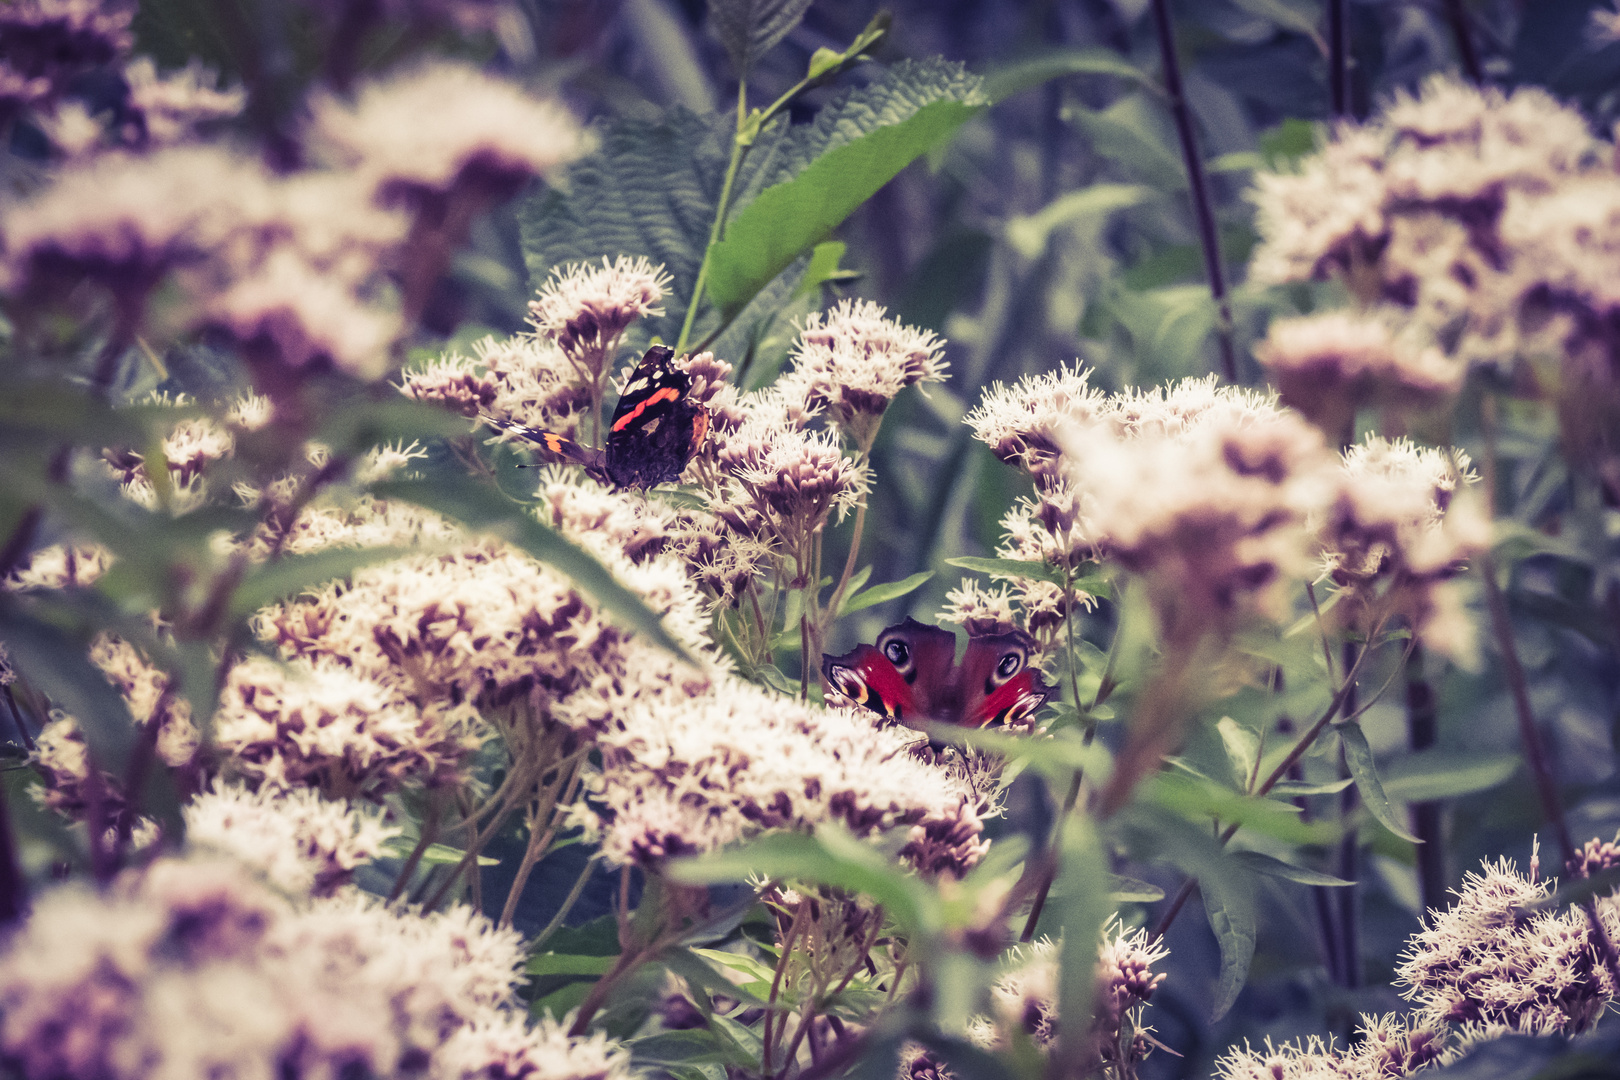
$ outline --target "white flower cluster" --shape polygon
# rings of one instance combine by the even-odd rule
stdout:
[[[139,63],[131,68],[132,122],[142,152],[80,153],[46,189],[5,213],[6,255],[0,262],[0,286],[15,294],[49,298],[77,280],[93,279],[113,294],[132,332],[153,289],[168,279],[179,287],[163,317],[166,330],[214,329],[232,336],[267,389],[283,388],[270,371],[324,361],[368,379],[381,375],[390,363],[388,349],[407,324],[381,284],[423,221],[441,218],[447,201],[486,202],[506,196],[528,177],[549,173],[583,149],[578,125],[558,107],[467,66],[438,62],[365,86],[353,106],[323,99],[312,106],[311,142],[328,167],[280,174],[223,145],[188,141],[195,124],[233,111],[241,95],[212,89],[200,70],[161,79]],[[415,316],[425,286],[407,268],[405,315]],[[93,142],[94,132],[80,123],[75,143]]]
[[[1457,902],[1449,911],[1433,913],[1431,924],[1414,936],[1395,974],[1422,1018],[1432,1026],[1451,1024],[1460,1028],[1540,1034],[1577,1033],[1593,1025],[1619,990],[1602,958],[1585,911],[1581,907],[1524,910],[1551,895],[1557,882],[1523,875],[1505,858],[1465,877]],[[1611,942],[1620,928],[1620,911],[1612,899],[1599,900],[1597,909]]]
[[[1317,426],[1263,393],[1217,385],[1213,378],[1186,380],[1168,387],[1103,395],[1088,388],[1086,373],[1061,371],[993,388],[967,420],[1000,457],[1029,471],[1038,483],[1035,497],[1020,500],[1004,519],[1000,557],[1073,570],[1090,560],[1109,559],[1145,580],[1165,626],[1198,631],[1232,626],[1237,617],[1256,611],[1280,619],[1292,611],[1291,593],[1321,564],[1336,585],[1354,594],[1344,611],[1363,629],[1398,615],[1449,656],[1468,656],[1472,639],[1451,580],[1489,536],[1473,504],[1452,498],[1473,479],[1465,456],[1374,437],[1335,456]],[[988,592],[976,587],[952,594],[946,617],[987,626],[1015,622],[1015,598],[1026,630],[1036,634],[1066,618],[1061,590],[1041,576],[1012,577],[1011,591]]]
[[[769,828],[812,828],[820,822],[837,822],[860,834],[901,826],[910,826],[902,857],[927,872],[962,871],[976,862],[989,845],[981,839],[978,799],[968,781],[908,754],[914,735],[899,728],[877,728],[860,712],[813,707],[736,679],[725,679],[702,695],[632,703],[601,738],[603,766],[579,812],[614,861],[656,864],[669,857],[705,851]]]
[[[271,891],[234,863],[162,857],[144,869],[128,871],[103,893],[72,885],[48,893],[0,954],[0,1060],[26,1080],[71,1076],[124,1080],[229,1075],[246,1078],[421,1075],[449,1080],[504,1076],[551,1080],[618,1080],[629,1075],[627,1056],[599,1037],[574,1041],[549,1022],[530,1029],[512,993],[523,959],[520,939],[464,907],[432,914],[392,910],[356,891],[301,904]]]
[[[1127,1069],[1146,1058],[1154,1045],[1141,1021],[1142,1011],[1166,974],[1152,972],[1152,966],[1168,956],[1168,949],[1144,928],[1128,929],[1116,917],[1102,928],[1098,945],[1096,1008],[1092,1027],[1083,1046],[1067,1045],[1068,1052],[1082,1054],[1097,1065],[1118,1063],[1122,1050],[1128,1057]],[[1057,1040],[1059,966],[1063,944],[1044,938],[1013,949],[1008,967],[991,988],[991,1015],[974,1016],[969,1027],[969,1038],[985,1048],[1003,1048],[1011,1044],[1013,1032],[1021,1032],[1045,1052],[1051,1050]]]
[[[351,880],[354,869],[383,855],[387,841],[401,833],[399,827],[385,824],[383,811],[326,799],[310,788],[285,791],[268,785],[256,792],[237,785],[217,784],[182,807],[188,845],[221,853],[259,871],[270,884],[288,895],[329,896]]]

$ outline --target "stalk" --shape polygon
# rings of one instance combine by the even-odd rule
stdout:
[[[1430,921],[1429,912],[1444,909],[1446,880],[1444,851],[1443,806],[1438,802],[1413,803],[1409,812],[1413,833],[1423,842],[1417,846],[1417,868],[1425,925]],[[1437,716],[1434,689],[1424,673],[1422,647],[1417,645],[1412,651],[1407,670],[1406,705],[1409,747],[1416,753],[1434,747],[1437,740]]]
[[[1232,337],[1232,319],[1228,300],[1218,232],[1209,185],[1197,144],[1191,116],[1186,102],[1170,13],[1167,0],[1151,0],[1164,73],[1165,89],[1180,142],[1189,183],[1210,292],[1218,313],[1217,335],[1222,375],[1227,382],[1237,382],[1237,373]]]

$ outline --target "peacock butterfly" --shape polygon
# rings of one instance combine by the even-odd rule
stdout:
[[[874,645],[862,645],[843,655],[822,657],[822,673],[829,687],[852,702],[897,722],[921,729],[928,722],[947,722],[976,728],[1023,722],[1045,702],[1051,691],[1032,662],[1034,640],[1019,632],[971,637],[961,663],[956,662],[956,636],[949,631],[908,618],[904,623],[884,629]]]

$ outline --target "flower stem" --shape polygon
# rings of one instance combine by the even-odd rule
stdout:
[[[1210,292],[1217,310],[1217,336],[1222,376],[1229,382],[1237,382],[1237,373],[1232,337],[1232,318],[1227,296],[1218,232],[1209,185],[1197,144],[1191,116],[1185,99],[1168,0],[1151,0],[1162,62],[1165,89],[1180,142],[1189,183]]]
[[[1350,32],[1348,14],[1349,0],[1329,0],[1327,8],[1329,55],[1329,85],[1332,116],[1336,119],[1349,117],[1351,113],[1350,55]]]

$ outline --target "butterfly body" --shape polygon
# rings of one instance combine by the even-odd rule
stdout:
[[[708,434],[709,414],[703,406],[690,400],[691,376],[672,365],[673,350],[655,345],[647,351],[619,398],[601,449],[590,449],[561,434],[484,416],[486,422],[530,441],[551,459],[581,465],[592,477],[617,488],[643,488],[677,479]]]
[[[841,656],[823,658],[822,671],[829,686],[850,700],[896,722],[921,729],[932,721],[974,727],[1019,724],[1033,714],[1051,693],[1032,662],[1034,642],[1020,632],[972,637],[960,664],[956,660],[956,637],[949,631],[909,619],[882,632],[874,645],[862,645]]]

